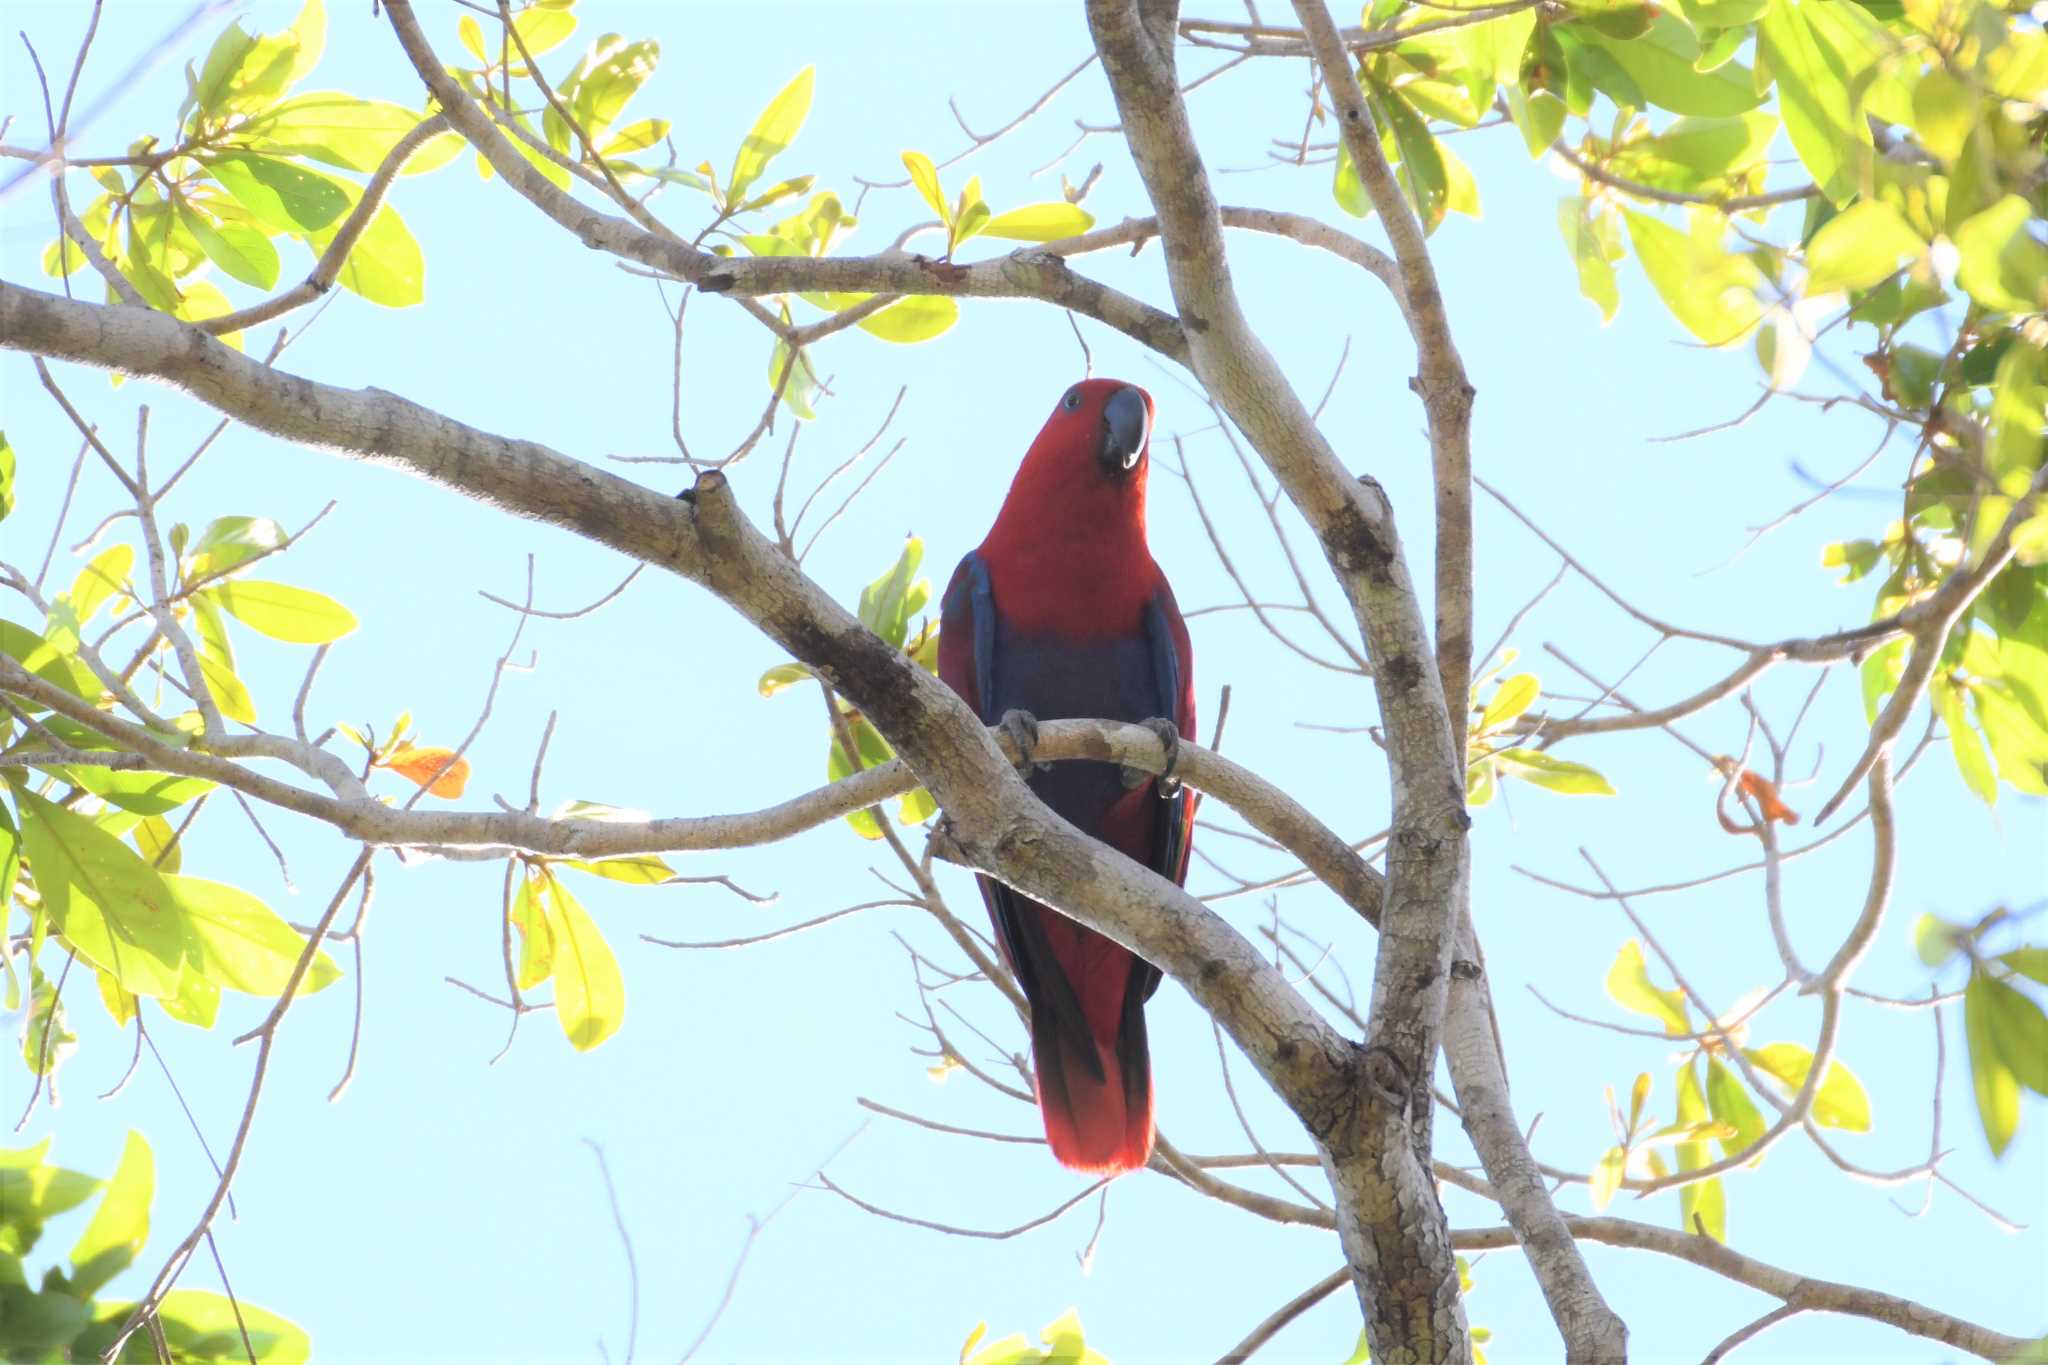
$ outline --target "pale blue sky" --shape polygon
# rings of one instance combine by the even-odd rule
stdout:
[[[884,909],[745,953],[682,954],[638,943],[638,933],[707,940],[758,932],[876,896],[888,858],[836,826],[784,847],[686,862],[782,897],[764,910],[704,888],[575,887],[621,954],[629,996],[625,1029],[595,1054],[575,1055],[543,1014],[494,1069],[505,1017],[442,981],[498,986],[498,867],[384,862],[368,940],[362,1066],[342,1103],[324,1102],[348,1050],[350,984],[304,1002],[286,1025],[221,1249],[238,1293],[306,1325],[320,1359],[573,1360],[623,1355],[628,1305],[621,1256],[586,1137],[607,1150],[639,1262],[641,1357],[674,1358],[712,1310],[746,1228],[863,1123],[858,1094],[951,1123],[1033,1133],[1036,1116],[959,1075],[935,1088],[897,1011],[916,1011],[900,934],[948,963],[952,950],[912,912]],[[1759,639],[1858,623],[1869,599],[1817,567],[1826,541],[1882,529],[1905,457],[1899,441],[1867,481],[1719,569],[1758,524],[1810,492],[1790,463],[1833,478],[1867,454],[1878,424],[1776,402],[1740,430],[1685,444],[1647,440],[1737,415],[1756,394],[1753,360],[1690,347],[1631,264],[1612,327],[1579,297],[1553,219],[1562,182],[1503,128],[1453,140],[1483,187],[1484,220],[1451,219],[1433,240],[1454,326],[1477,387],[1477,468],[1617,587],[1668,620]],[[1256,1222],[1147,1173],[1116,1184],[1091,1269],[1079,1265],[1096,1206],[1013,1241],[958,1240],[867,1216],[826,1192],[801,1192],[760,1238],[705,1359],[950,1359],[975,1321],[1032,1333],[1071,1305],[1116,1362],[1211,1359],[1339,1259],[1334,1237]],[[334,384],[375,386],[584,459],[668,452],[670,334],[651,287],[568,239],[464,158],[394,193],[429,260],[426,304],[398,314],[343,295],[282,364]],[[588,602],[624,575],[617,557],[383,470],[233,430],[175,495],[175,517],[262,513],[297,527],[332,498],[340,507],[274,574],[343,598],[364,621],[324,670],[310,716],[384,725],[410,707],[427,742],[453,743],[468,727],[513,622],[476,590],[516,595],[532,551],[542,606]],[[683,157],[724,166],[758,108],[805,63],[818,63],[816,106],[777,173],[897,179],[899,150],[957,151],[948,94],[979,129],[1005,122],[1087,51],[1078,5],[586,5],[582,30],[662,38],[663,65],[627,117],[668,116]],[[776,648],[697,588],[650,576],[591,620],[533,624],[536,670],[507,676],[465,806],[523,797],[541,725],[561,712],[542,793],[691,815],[764,805],[821,781],[824,749],[816,698],[753,692]],[[1543,1159],[1586,1170],[1609,1140],[1600,1087],[1654,1072],[1653,1111],[1672,1113],[1669,1049],[1558,1020],[1524,989],[1620,1021],[1599,983],[1631,929],[1619,912],[1526,881],[1510,865],[1587,883],[1582,845],[1625,887],[1672,881],[1749,861],[1755,845],[1719,832],[1704,764],[1665,737],[1635,735],[1572,746],[1615,781],[1618,799],[1565,799],[1523,787],[1477,816],[1474,887],[1522,1116]],[[915,531],[939,580],[981,536],[1029,439],[1080,361],[1065,318],[1038,306],[986,303],[938,342],[906,349],[847,334],[818,352],[837,393],[797,445],[801,486],[866,440],[903,384],[902,451],[809,563],[848,603]],[[1853,1183],[1798,1141],[1728,1182],[1732,1242],[1794,1271],[1899,1292],[2013,1333],[2042,1328],[2045,1114],[2031,1104],[2017,1142],[1993,1164],[1976,1125],[1955,1021],[1942,1136],[1953,1178],[2030,1229],[2008,1236],[1947,1190],[1915,1221],[1921,1190]],[[1235,237],[1232,264],[1253,321],[1311,401],[1352,342],[1324,427],[1347,463],[1386,484],[1427,584],[1428,459],[1399,320],[1370,278],[1284,242]],[[1369,739],[1297,728],[1370,719],[1369,688],[1285,656],[1241,613],[1194,621],[1201,708],[1236,689],[1226,748],[1353,835],[1384,823],[1385,766]],[[2006,793],[1987,816],[1937,748],[1900,794],[1905,839],[1892,916],[1858,984],[1896,995],[1927,989],[1906,930],[1922,909],[1962,919],[2041,895],[2044,807]],[[23,1138],[54,1134],[64,1164],[106,1174],[130,1126],[153,1139],[160,1180],[152,1251],[113,1289],[134,1293],[208,1196],[213,1179],[162,1078],[148,1063],[117,1100],[96,1103],[130,1053],[87,991],[72,994],[82,1045]],[[851,1191],[910,1214],[995,1229],[1035,1216],[1084,1186],[1037,1148],[980,1144],[875,1119],[830,1168]],[[1673,1260],[1589,1247],[1643,1361],[1693,1360],[1771,1301]],[[1875,1133],[1838,1140],[1851,1159],[1888,1170],[1925,1158],[1934,1035],[1925,1013],[1853,1009],[1841,1054],[1872,1093]],[[1183,377],[1091,324],[1096,371],[1144,384],[1186,448],[1241,567],[1270,596],[1292,591],[1240,474]],[[1639,903],[1697,987],[1725,1006],[1777,966],[1753,880]],[[318,826],[276,818],[297,894],[228,801],[203,816],[186,870],[247,886],[294,919],[312,919],[353,853]],[[727,303],[701,299],[686,344],[685,433],[701,449],[729,448],[765,399],[766,340]],[[1241,1150],[1207,1022],[1170,983],[1150,1009],[1162,1126],[1185,1151]],[[39,561],[74,440],[19,355],[0,359],[22,506],[0,529],[6,559]],[[1241,67],[1194,100],[1212,170],[1258,164],[1267,137],[1299,134],[1301,65]],[[1580,582],[1566,583],[1516,635],[1526,664],[1564,692],[1582,691],[1544,641],[1612,680],[1652,641]],[[1058,172],[1029,176],[1113,106],[1091,70],[1033,124],[969,162],[996,209],[1058,195]],[[230,1139],[252,1060],[226,1046],[256,1010],[238,999],[213,1034],[166,1024],[153,1031],[215,1148]],[[1870,847],[1863,832],[1786,869],[1787,914],[1809,960],[1827,953],[1860,906]],[[325,62],[307,84],[418,104],[422,92],[385,24],[354,3],[334,7]],[[1486,1257],[1469,1307],[1497,1362],[1553,1360],[1558,1342],[1519,1255]],[[1482,644],[1555,571],[1555,557],[1488,502],[1479,507]],[[186,450],[213,418],[175,393],[59,366],[73,400],[117,434],[151,403],[154,450]],[[1803,1318],[1748,1348],[1744,1360],[1947,1360],[1930,1344],[1844,1318]],[[1182,486],[1154,478],[1153,547],[1189,610],[1232,600]],[[132,84],[81,140],[93,152],[168,126],[184,85],[173,60]],[[111,5],[80,98],[91,99],[185,10],[171,3]],[[1299,209],[1345,225],[1322,167],[1217,177],[1222,200]],[[1839,780],[1863,730],[1851,677],[1823,691],[1796,760]],[[1349,1352],[1360,1318],[1347,1291],[1292,1326],[1260,1359],[1334,1362]],[[34,188],[0,204],[0,274],[39,286],[48,201]],[[1365,985],[1372,941],[1327,894],[1294,892],[1281,906]],[[1130,164],[1098,136],[1063,163],[1074,179],[1106,162],[1088,206],[1105,223],[1147,210]],[[1672,646],[1632,678],[1630,696],[1665,701],[1733,665],[1726,652]],[[284,724],[305,652],[251,638],[242,655],[266,722]],[[67,70],[84,7],[11,6],[50,66]],[[925,212],[908,190],[870,194],[850,249],[877,250]],[[37,138],[41,109],[19,41],[0,60],[13,143]],[[1156,250],[1086,259],[1078,268],[1166,304]],[[1269,1147],[1304,1149],[1278,1102],[1235,1055],[1232,1072]],[[736,475],[747,508],[765,522],[784,425]],[[1757,1038],[1811,1042],[1816,1009],[1793,1002],[1767,1012]],[[1762,679],[1759,702],[1786,720],[1813,679],[1788,667]],[[90,467],[67,545],[111,505],[111,481]],[[1711,750],[1742,745],[1732,707],[1683,726]],[[430,33],[455,61],[455,7],[426,4]],[[1672,1225],[1675,1194],[1613,1211]],[[940,876],[961,914],[982,914],[964,874]],[[1257,867],[1248,844],[1203,840],[1231,868]],[[246,22],[276,29],[298,6],[262,0]],[[1266,913],[1244,898],[1221,907],[1248,934]],[[964,1007],[1021,1047],[989,997]],[[680,192],[661,207],[690,230],[701,206]],[[1499,1220],[1453,1193],[1454,1225]],[[682,472],[638,465],[629,472],[666,491]],[[1461,1132],[1444,1121],[1441,1151],[1470,1160]],[[1829,354],[1858,374],[1853,333]],[[14,1114],[24,1072],[0,1072]],[[203,1257],[183,1283],[217,1288]]]

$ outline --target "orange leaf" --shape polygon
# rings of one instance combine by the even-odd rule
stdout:
[[[447,748],[403,745],[386,756],[381,765],[428,789],[431,795],[452,799],[462,796],[470,771],[470,763]]]
[[[1800,818],[1798,814],[1785,805],[1780,798],[1775,784],[1745,768],[1738,777],[1737,785],[1742,792],[1756,801],[1762,812],[1766,821],[1779,821],[1789,824],[1797,824]]]

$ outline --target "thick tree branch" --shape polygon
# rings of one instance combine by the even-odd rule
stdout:
[[[585,244],[689,282],[709,293],[727,293],[742,297],[811,291],[1033,298],[1097,319],[1172,359],[1185,360],[1186,349],[1175,319],[1129,296],[1075,274],[1059,256],[1036,247],[970,265],[943,263],[898,251],[870,257],[822,258],[722,258],[585,206],[547,180],[505,138],[491,118],[454,81],[428,43],[407,0],[391,0],[386,6],[392,26],[414,67],[452,123],[514,190]]]
[[[547,522],[700,583],[814,668],[876,724],[948,813],[942,833],[960,858],[1123,943],[1186,985],[1313,1131],[1330,1131],[1355,1102],[1349,1078],[1354,1048],[1241,935],[1178,887],[1074,829],[1039,803],[986,731],[950,689],[867,630],[741,515],[724,476],[709,472],[678,502],[530,442],[492,436],[381,390],[343,390],[270,369],[167,315],[70,301],[0,282],[0,345],[75,360],[172,384],[264,431],[369,461],[396,466],[519,516]]]
[[[1219,209],[1175,81],[1172,4],[1090,0],[1087,13],[1132,154],[1157,213],[1171,289],[1183,323],[1192,370],[1268,463],[1318,536],[1351,601],[1370,655],[1392,763],[1394,827],[1368,1038],[1356,1097],[1341,1126],[1310,1126],[1338,1196],[1340,1229],[1378,1358],[1462,1358],[1470,1349],[1440,1205],[1429,1177],[1430,1075],[1436,1056],[1453,934],[1467,870],[1462,776],[1416,595],[1401,553],[1390,504],[1374,482],[1352,479],[1318,431],[1311,415],[1245,317],[1231,280]]]

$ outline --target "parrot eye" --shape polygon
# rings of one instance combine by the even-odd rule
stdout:
[[[1077,387],[1068,391],[1062,401],[1062,407],[1068,411],[1076,411],[1081,407],[1082,401],[1081,390]]]

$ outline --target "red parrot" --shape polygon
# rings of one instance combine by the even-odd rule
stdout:
[[[1000,724],[1018,743],[1031,788],[1049,807],[1082,830],[1177,882],[1185,880],[1195,795],[1169,780],[1179,735],[1195,729],[1191,644],[1183,618],[1146,542],[1145,499],[1153,402],[1143,390],[1114,381],[1086,380],[1069,388],[1027,452],[991,532],[962,560],[943,598],[938,674],[990,724]],[[1029,1001],[1038,1098],[1051,1151],[1068,1168],[1109,1174],[1143,1167],[1153,1151],[1153,1104],[1143,1005],[1160,983],[1160,970],[1113,941],[984,875],[978,878],[1001,951]],[[1090,760],[1031,766],[1037,719],[1100,718],[1146,724],[1158,731],[1170,757],[1166,779]]]

